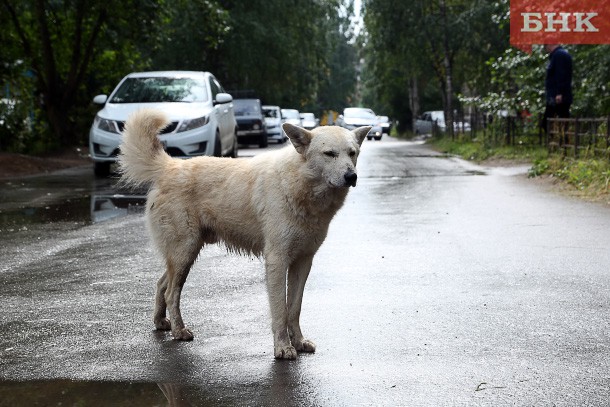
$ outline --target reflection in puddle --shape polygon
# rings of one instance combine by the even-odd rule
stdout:
[[[89,197],[85,197],[68,199],[64,202],[51,204],[39,207],[29,207],[0,210],[0,226],[12,226],[21,227],[25,225],[32,224],[63,222],[69,221],[73,222],[86,223],[90,222],[91,216],[89,208]]]
[[[100,222],[117,217],[135,213],[143,213],[146,201],[146,195],[105,194],[101,195],[94,194],[90,197],[74,198],[60,203],[50,204],[43,207],[29,207],[5,210],[0,210],[0,227],[13,227],[20,228],[32,224],[63,222],[73,222],[87,224],[93,222]]]
[[[146,199],[146,195],[131,195],[113,194],[111,195],[93,195],[91,198],[91,203],[90,207],[91,211],[91,220],[94,222],[99,222],[133,213],[142,213],[145,207]]]
[[[212,407],[225,404],[216,399],[197,392],[194,388],[172,383],[83,381],[75,381],[64,379],[43,380],[20,382],[0,381],[0,407],[41,406],[112,406],[149,407],[153,406],[184,407],[191,407],[197,405]]]
[[[0,406],[74,406],[168,406],[168,401],[156,383],[101,382],[88,382],[64,380],[54,380],[52,381],[15,382],[0,382]]]

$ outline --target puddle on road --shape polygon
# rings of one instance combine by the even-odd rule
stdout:
[[[42,207],[28,207],[5,210],[0,210],[0,227],[18,227],[30,224],[46,223],[50,223],[67,221],[87,223],[91,220],[90,209],[90,198],[88,197],[70,199],[58,204],[52,204]]]
[[[62,380],[55,380],[51,381],[15,382],[0,382],[0,407],[37,406],[139,406],[145,407],[158,406],[168,406],[168,401],[160,387],[155,383],[89,382]],[[189,404],[169,403],[177,406]]]
[[[163,407],[167,406],[176,407],[204,406],[211,407],[225,405],[234,405],[231,401],[223,399],[222,395],[209,393],[202,393],[193,388],[175,384],[164,383],[120,382],[86,381],[74,381],[65,379],[57,380],[20,382],[0,381],[0,407],[69,406],[96,406]]]
[[[141,195],[104,194],[68,199],[60,203],[51,204],[41,207],[28,207],[0,210],[0,228],[19,228],[33,224],[64,222],[72,222],[86,224],[103,221],[113,218],[133,213],[143,213],[145,207],[146,197]]]

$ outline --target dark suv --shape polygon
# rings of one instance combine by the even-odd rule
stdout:
[[[257,144],[262,148],[268,147],[268,142],[264,116],[262,109],[261,103],[259,99],[236,99],[233,101],[235,117],[238,125],[237,137],[240,144]]]

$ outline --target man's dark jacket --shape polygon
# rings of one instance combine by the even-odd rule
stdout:
[[[571,104],[573,99],[572,96],[572,58],[566,50],[561,47],[557,47],[549,56],[549,63],[547,67],[546,78],[545,82],[546,98],[547,104],[555,105],[555,97],[562,94],[562,103]]]

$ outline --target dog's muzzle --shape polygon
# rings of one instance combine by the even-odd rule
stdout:
[[[344,176],[346,184],[346,186],[350,186],[355,187],[357,182],[357,175],[356,173],[352,171],[348,171]]]

